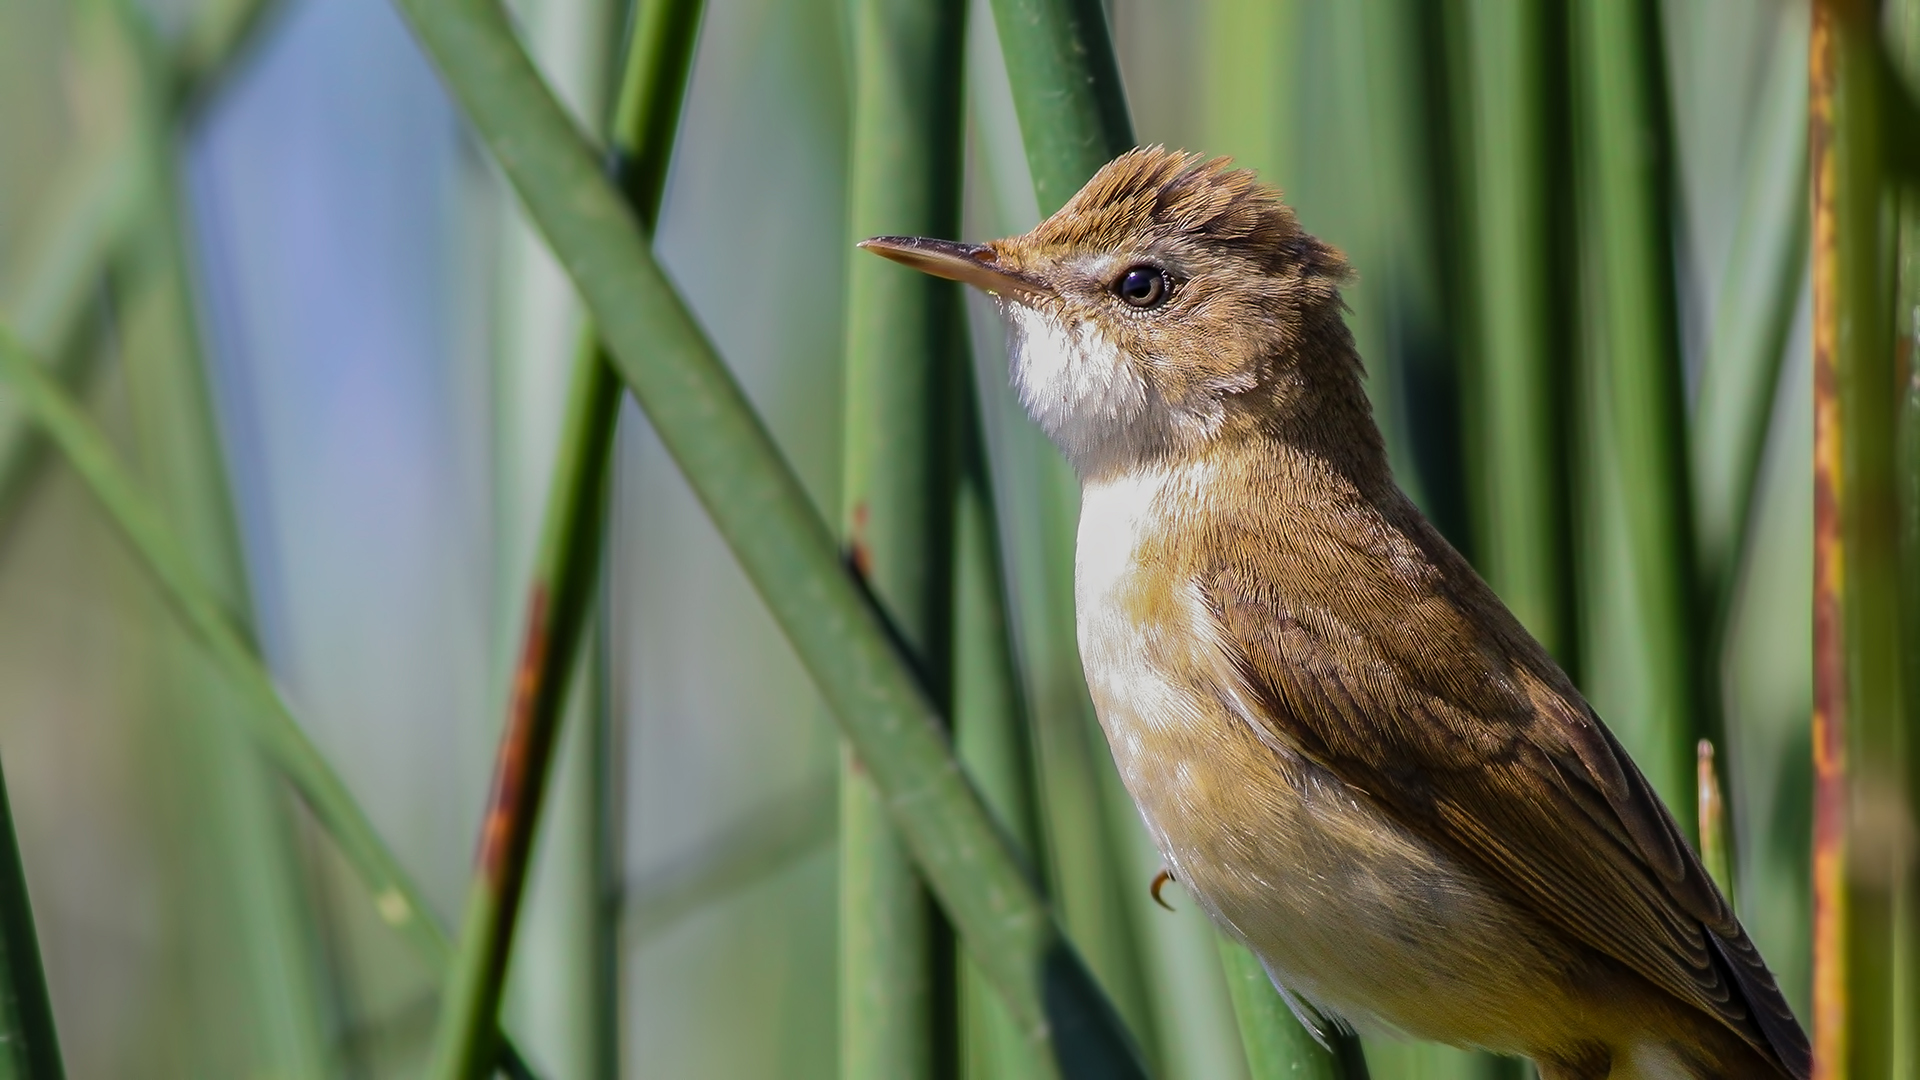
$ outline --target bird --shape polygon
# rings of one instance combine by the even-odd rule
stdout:
[[[1396,484],[1364,389],[1362,360],[1345,320],[1346,257],[1304,230],[1278,192],[1228,161],[1155,146],[1132,150],[1104,165],[1065,205],[1026,234],[981,244],[887,235],[861,242],[868,251],[990,293],[1006,321],[1010,379],[1023,407],[1075,469],[1082,489],[1074,587],[1078,644],[1088,689],[1120,775],[1166,865],[1219,929],[1254,952],[1291,1008],[1318,1035],[1355,1029],[1531,1058],[1545,1080],[1806,1080],[1812,1068],[1809,1042],[1760,954],[1653,788],[1560,667]]]

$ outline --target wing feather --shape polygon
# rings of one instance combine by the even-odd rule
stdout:
[[[1304,594],[1291,574],[1292,594],[1282,597],[1266,559],[1199,569],[1196,582],[1227,646],[1238,686],[1222,688],[1251,702],[1250,720],[1398,812],[1401,820],[1504,882],[1549,921],[1727,1026],[1796,1078],[1810,1073],[1810,1047],[1765,964],[1644,776],[1566,678],[1459,557],[1421,522],[1411,532],[1444,580],[1421,590],[1370,565],[1320,595]],[[1404,614],[1385,636],[1357,631],[1382,604]],[[1378,551],[1355,549],[1329,561],[1366,564]],[[1568,844],[1568,821],[1580,822],[1590,843]]]

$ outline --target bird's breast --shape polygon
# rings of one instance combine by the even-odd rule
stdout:
[[[1077,631],[1088,686],[1118,769],[1170,870],[1225,930],[1252,946],[1276,976],[1300,994],[1357,1022],[1415,1033],[1453,1034],[1472,1009],[1506,1011],[1512,996],[1545,992],[1546,958],[1510,946],[1522,916],[1482,879],[1393,819],[1378,803],[1295,751],[1272,723],[1259,723],[1193,568],[1205,559],[1181,548],[1180,535],[1205,536],[1190,515],[1204,512],[1206,475],[1187,471],[1143,471],[1084,487],[1076,560]]]

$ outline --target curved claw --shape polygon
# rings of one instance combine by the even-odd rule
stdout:
[[[1171,872],[1163,868],[1155,876],[1150,886],[1150,894],[1155,903],[1171,913],[1174,909],[1161,897],[1161,890],[1167,882],[1176,880]]]

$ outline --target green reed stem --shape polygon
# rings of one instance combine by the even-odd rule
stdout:
[[[949,751],[938,711],[863,593],[841,564],[832,535],[692,315],[653,259],[643,229],[619,195],[600,175],[592,154],[534,71],[498,7],[486,0],[402,0],[402,9],[468,116],[582,293],[620,372],[831,707],[885,800],[921,871],[1029,1040],[1052,1051],[1069,1076],[1140,1076],[1125,1034]]]
[[[1134,133],[1101,0],[992,0],[995,22],[1012,87],[1022,136],[1042,215],[1050,214],[1064,204],[1101,165],[1133,147]]]
[[[961,298],[955,285],[878,260],[856,256],[849,265],[846,335],[846,393],[842,525],[849,560],[950,716],[953,558],[956,479],[954,403],[966,377]],[[879,234],[955,236],[960,219],[964,0],[861,0],[853,9],[854,87],[849,202],[852,241]],[[952,1015],[936,1015],[943,946],[926,893],[860,760],[849,751],[842,768],[840,930],[840,1075],[848,1080],[931,1077],[953,1036]]]
[[[61,382],[72,389],[84,385],[90,377],[97,350],[75,348],[83,316],[104,282],[109,261],[133,217],[139,191],[138,141],[132,135],[117,135],[108,145],[94,148],[66,168],[72,175],[48,186],[59,204],[36,215],[41,224],[24,246],[26,256],[20,263],[0,266],[0,317],[9,321],[28,349],[50,359]],[[162,67],[172,80],[162,97],[178,104],[173,122],[184,123],[205,96],[201,91],[224,74],[251,40],[274,0],[221,0],[204,6]],[[0,527],[4,524],[47,458],[37,429],[0,401]]]
[[[7,267],[8,277],[0,286],[0,316],[9,319],[36,354],[50,358],[52,376],[74,390],[88,383],[101,350],[89,347],[80,331],[85,313],[100,294],[107,262],[126,227],[136,202],[138,169],[132,139],[121,139],[105,153],[91,154],[71,168],[73,179],[51,185],[60,203],[41,216],[42,229],[23,246],[28,253],[21,266]],[[0,400],[0,530],[11,520],[48,459],[45,441],[32,421],[8,401]]]
[[[1893,301],[1890,320],[1896,352],[1893,459],[1899,631],[1903,639],[1899,653],[1901,692],[1898,738],[1907,815],[1920,805],[1920,650],[1914,646],[1920,642],[1920,192],[1910,171],[1898,191],[1894,234]],[[1920,969],[1920,864],[1907,859],[1895,888],[1900,892],[1893,991],[1897,1004],[1903,995],[1910,1004]],[[1909,71],[1920,62],[1920,1],[1895,0],[1882,42],[1887,48],[1887,76],[1881,83],[1883,97],[1906,97],[1904,88],[1895,88],[1893,56],[1897,53]],[[1895,1075],[1911,1075],[1920,1070],[1920,1040],[1896,1020],[1893,1038]],[[1909,105],[1898,110],[1906,121],[1892,142],[1909,142],[1920,125],[1920,113]]]
[[[4,778],[0,775],[0,1080],[62,1080],[64,1071],[51,1004],[42,967],[29,894]]]
[[[1238,1019],[1251,1080],[1346,1080],[1333,1053],[1318,1043],[1296,1019],[1276,991],[1265,969],[1249,950],[1223,936],[1218,939],[1219,953]]]
[[[125,2],[112,5],[132,61],[135,170],[142,197],[115,259],[113,278],[122,365],[143,479],[164,522],[249,649],[256,650],[242,544],[213,400],[211,374],[197,324],[172,124],[163,92],[173,85],[172,72],[140,10]],[[231,944],[241,1012],[227,1016],[251,1028],[257,1046],[244,1059],[273,1074],[319,1077],[335,1071],[329,1039],[322,1029],[327,974],[302,876],[291,805],[263,759],[247,752],[239,718],[252,706],[199,664],[177,662],[187,651],[177,647],[166,653],[164,708],[174,717],[183,766],[206,771],[185,801],[195,834],[214,858],[217,895],[195,913],[221,929],[218,939]]]
[[[978,395],[971,379],[963,376],[957,398],[964,406],[954,411],[960,430],[960,485],[955,513],[953,687],[952,714],[956,754],[1012,843],[1031,860],[1040,849],[1030,726],[1014,653],[998,527],[985,452]],[[964,956],[959,964],[962,1054],[968,1080],[1036,1080],[1055,1074],[1051,1062],[1034,1052],[976,962]]]
[[[420,893],[337,776],[309,740],[265,668],[217,594],[207,586],[180,541],[113,452],[104,434],[5,327],[0,325],[0,380],[14,389],[15,398],[63,454],[159,584],[166,599],[252,707],[234,714],[256,746],[296,789],[373,894],[378,913],[436,967],[445,965],[451,956],[445,936]]]
[[[527,905],[512,950],[500,1015],[557,1076],[613,1078],[619,1069],[619,908],[619,789],[609,677],[608,617],[604,576],[577,664],[562,676],[570,680],[540,825],[524,889]],[[494,434],[495,590],[503,632],[519,631],[517,619],[553,469],[552,455],[561,444],[570,366],[555,359],[571,357],[581,334],[579,309],[539,237],[510,197],[497,199],[493,212],[503,227],[493,305]],[[603,134],[610,124],[632,6],[627,0],[515,4],[523,38],[575,116],[592,119]]]
[[[604,543],[605,492],[621,389],[592,324],[582,328],[563,425],[563,442],[555,462],[520,638],[522,643],[483,827],[477,870],[466,907],[455,963],[437,1027],[432,1076],[449,1078],[482,1076],[494,1063],[497,1014],[535,831],[576,656],[592,604]],[[640,228],[650,232],[658,213],[700,19],[701,0],[647,0],[635,13],[621,68],[620,85],[605,168]],[[537,74],[526,68],[538,93],[557,108]],[[513,61],[520,68],[529,63],[516,45]],[[504,148],[503,162],[519,148]]]
[[[1900,756],[1901,576],[1898,558],[1898,495],[1893,455],[1898,424],[1890,302],[1891,277],[1882,227],[1886,182],[1879,43],[1874,9],[1862,2],[1816,4],[1810,66],[1815,407],[1814,1026],[1814,1058],[1835,1076],[1870,1077],[1893,1075],[1897,880],[1887,872],[1878,814],[1904,813]]]

